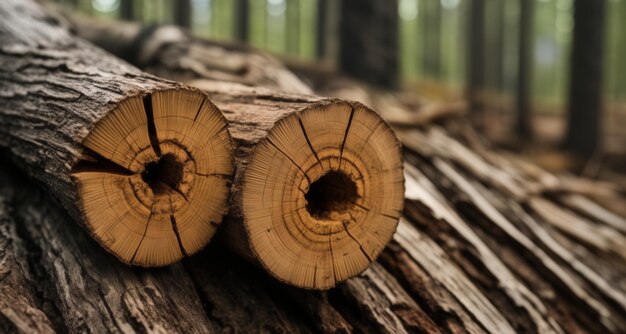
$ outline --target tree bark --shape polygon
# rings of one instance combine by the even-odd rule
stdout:
[[[0,85],[0,144],[19,165],[48,189],[80,224],[106,249],[116,255],[121,261],[146,266],[157,266],[169,264],[197,251],[209,241],[226,210],[228,179],[232,173],[231,140],[226,128],[226,121],[202,92],[146,74],[91,45],[74,37],[32,1],[4,1],[0,6]],[[202,193],[207,188],[216,189],[213,193]],[[195,122],[184,122],[184,117],[191,118]],[[168,122],[168,116],[181,122]],[[207,207],[206,201],[214,203]]]
[[[120,3],[120,17],[125,20],[134,20],[135,18],[135,13],[134,2],[131,0],[121,0]]]
[[[34,332],[41,333],[54,333],[54,325],[42,309],[36,294],[34,282],[28,270],[28,254],[23,247],[23,242],[17,235],[15,222],[10,215],[9,211],[11,209],[8,196],[2,194],[0,208],[0,293],[3,297],[0,301],[0,331],[7,333],[11,332],[28,333]]]

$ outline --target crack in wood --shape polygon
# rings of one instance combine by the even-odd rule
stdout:
[[[112,174],[126,176],[130,176],[138,173],[136,173],[123,166],[118,164],[111,160],[101,155],[95,151],[87,147],[82,147],[84,159],[77,161],[70,173],[73,174],[84,172],[96,172]]]
[[[129,263],[133,264],[136,256],[146,236],[151,218],[152,216],[152,211],[154,204],[153,204],[150,209],[151,210],[150,214],[146,223],[146,226],[142,237],[134,253],[129,262]]]
[[[332,235],[329,235],[328,239],[329,244],[329,248],[331,257],[331,264],[333,276],[333,284],[334,286],[337,282],[337,279],[335,269],[335,262],[333,250],[332,245],[332,239],[331,241]]]
[[[359,247],[361,251],[371,264],[373,260],[369,254],[367,253],[362,245],[352,234],[348,229],[346,221],[342,221],[342,226],[343,226],[346,233]],[[351,220],[356,224],[357,222],[354,217],[350,214],[347,215],[349,215]]]
[[[195,172],[194,174],[199,176],[208,177],[213,177],[221,179],[230,181],[231,179],[231,175],[227,174],[219,173],[212,173],[206,174]]]
[[[201,111],[207,100],[208,99],[204,98],[201,103],[194,117],[193,121],[196,122],[197,119],[200,114]]]
[[[147,119],[147,126],[148,134],[151,146],[157,157],[161,156],[160,142],[159,141],[155,123],[154,121],[154,117],[152,101],[152,94],[148,94],[143,97],[143,104]]]
[[[339,161],[338,169],[341,169],[341,167],[343,156],[344,149],[348,134],[350,129],[354,114],[355,109],[352,107],[348,122],[345,131],[340,150],[340,154]]]
[[[304,136],[308,145],[315,157],[319,165],[322,169],[323,170],[324,169],[318,156],[310,141],[310,140],[307,134],[301,118],[300,119],[300,115],[297,115],[298,121],[302,130]]]
[[[311,181],[306,172],[289,156],[278,147],[271,139],[272,138],[267,137],[267,141],[273,146],[288,159],[292,162],[292,164],[296,166],[303,174],[304,176],[307,180],[310,185],[311,183]]]
[[[180,250],[184,257],[188,257],[188,255],[182,243],[182,242],[178,229],[175,217],[172,213],[170,216],[170,219],[173,231],[176,237]]]

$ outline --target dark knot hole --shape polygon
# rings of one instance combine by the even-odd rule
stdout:
[[[333,215],[347,213],[352,207],[358,198],[357,187],[355,183],[349,176],[344,173],[336,171],[330,171],[314,182],[309,186],[309,191],[304,195],[307,203],[306,207],[311,216],[320,219],[333,219]]]
[[[164,155],[157,160],[146,164],[144,170],[141,174],[142,180],[148,184],[155,194],[165,193],[169,190],[177,190],[183,178],[183,166],[173,154],[169,153]]]

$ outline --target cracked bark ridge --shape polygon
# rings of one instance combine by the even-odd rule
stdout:
[[[105,248],[124,262],[144,266],[160,266],[169,264],[196,252],[208,243],[227,208],[229,180],[232,173],[232,144],[225,119],[202,92],[146,74],[84,41],[71,36],[68,31],[33,2],[11,0],[0,3],[0,143],[18,164],[47,187],[78,222]]]
[[[1,194],[0,199],[0,296],[0,332],[7,333],[11,332],[28,333],[34,332],[41,333],[54,333],[54,328],[51,321],[41,308],[36,292],[33,286],[33,279],[30,274],[27,262],[27,257],[22,241],[17,235],[15,222],[9,214],[10,208],[6,194]]]
[[[240,250],[248,253],[279,280],[301,287],[317,289],[327,289],[346,279],[364,271],[383,249],[394,233],[402,210],[404,185],[403,181],[401,147],[390,128],[375,112],[359,103],[317,97],[280,94],[270,90],[220,82],[202,81],[192,83],[207,92],[229,121],[229,129],[237,144],[236,160],[237,170],[231,200],[231,219],[224,225],[229,244],[244,245]]]

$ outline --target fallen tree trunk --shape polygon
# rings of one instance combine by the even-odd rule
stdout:
[[[34,3],[14,0],[0,3],[0,118],[0,144],[18,164],[47,187],[78,222],[104,247],[124,262],[144,266],[160,266],[169,264],[196,252],[208,243],[227,208],[228,180],[232,172],[232,146],[224,118],[202,92],[146,74],[91,45],[70,35],[66,29],[58,25]]]
[[[228,240],[226,244],[242,253],[248,253],[273,275],[282,281],[301,287],[320,289],[326,289],[365,270],[391,239],[402,211],[403,191],[402,158],[399,144],[390,129],[376,113],[361,104],[311,96],[289,95],[259,88],[252,88],[237,84],[204,80],[193,85],[208,93],[229,121],[229,130],[237,144],[236,157],[236,172],[231,199],[231,211],[222,232]]]

